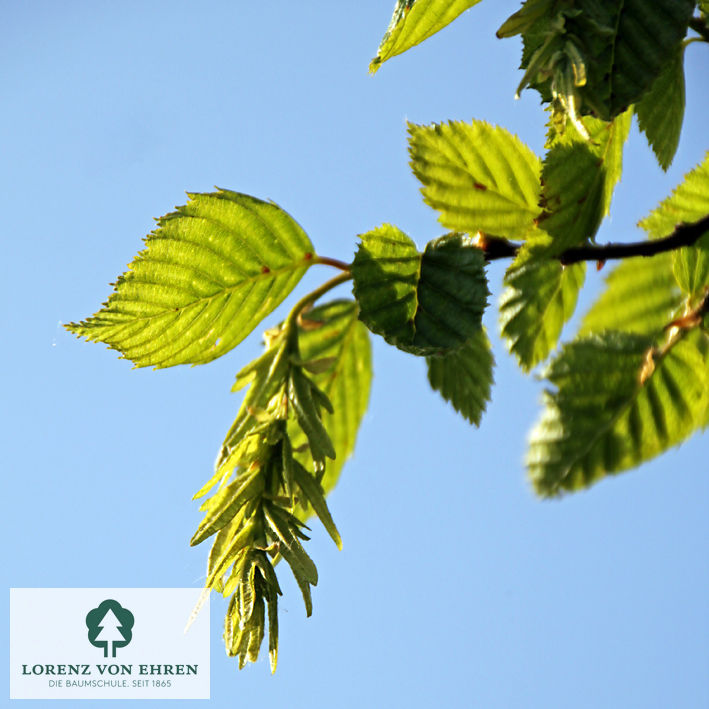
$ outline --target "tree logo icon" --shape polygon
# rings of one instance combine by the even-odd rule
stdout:
[[[116,601],[112,599],[107,599],[89,612],[86,617],[86,622],[89,642],[96,647],[104,648],[104,657],[116,657],[116,648],[128,646],[132,638],[132,630],[134,623],[134,616],[128,609],[124,608]]]

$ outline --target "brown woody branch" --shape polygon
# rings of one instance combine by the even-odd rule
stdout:
[[[671,234],[663,238],[630,243],[612,243],[604,245],[586,245],[568,248],[555,258],[565,265],[585,261],[602,261],[643,256],[647,257],[692,245],[705,233],[709,231],[709,214],[698,221],[690,224],[679,224]],[[477,240],[488,261],[515,257],[520,249],[520,245],[501,238],[489,236],[482,236]]]

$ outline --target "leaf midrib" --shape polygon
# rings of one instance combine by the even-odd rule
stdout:
[[[183,311],[198,304],[211,302],[217,297],[232,293],[245,286],[260,281],[274,279],[302,268],[308,269],[312,264],[314,257],[310,259],[303,259],[288,266],[265,273],[259,273],[245,278],[238,283],[224,288],[210,295],[198,298],[176,308],[166,309],[162,312],[150,315],[134,316],[130,318],[130,322],[145,320],[158,319],[170,314]],[[109,299],[108,304],[109,308],[113,300],[117,304],[121,302],[118,298],[120,291],[116,291]],[[129,283],[132,279],[125,278],[124,283]],[[136,281],[138,285],[142,281]],[[117,323],[110,324],[115,326]]]

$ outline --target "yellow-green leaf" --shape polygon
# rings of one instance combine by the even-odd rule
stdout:
[[[686,175],[684,181],[654,210],[638,224],[649,234],[650,238],[660,238],[672,233],[677,225],[684,223],[693,223],[709,214],[709,151],[702,162]],[[709,285],[709,246],[706,233],[694,246],[685,247],[674,252],[673,269],[678,283],[684,292],[691,296],[702,292],[704,287]]]
[[[673,275],[672,268],[673,255],[668,252],[649,257],[637,257],[625,260],[610,271],[606,279],[606,288],[585,316],[580,329],[580,334],[613,330],[643,334],[657,334],[670,322],[682,301],[682,295]]]
[[[534,221],[541,211],[539,205],[541,164],[539,158],[518,138],[504,129],[476,120],[471,123],[453,122],[423,126],[409,124],[409,147],[412,170],[423,186],[421,190],[425,202],[440,213],[439,220],[445,227],[474,234],[478,231],[514,239],[524,239],[534,227]]]
[[[516,356],[522,368],[527,372],[546,358],[556,345],[564,325],[573,314],[579,292],[585,278],[585,264],[581,263],[564,267],[557,260],[533,260],[519,265],[512,264],[505,277],[505,289],[502,294],[499,305],[501,334],[507,341],[509,350]]]
[[[420,43],[449,24],[467,9],[477,4],[481,0],[397,0],[391,21],[378,49],[376,57],[370,62],[369,70],[373,75],[384,61],[405,51]]]
[[[190,195],[190,201],[176,211],[159,219],[157,229],[146,238],[146,246],[115,284],[115,289],[101,310],[83,322],[66,325],[69,330],[92,341],[104,342],[138,366],[166,367],[185,363],[198,364],[209,362],[232,349],[284,300],[301,278],[313,260],[313,246],[302,228],[276,204],[221,189],[215,193]]]

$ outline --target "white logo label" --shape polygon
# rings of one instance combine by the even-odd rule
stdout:
[[[185,633],[185,627],[195,605],[203,599],[201,589],[10,589],[10,699],[208,699],[210,695],[209,640],[209,603],[206,604]]]

